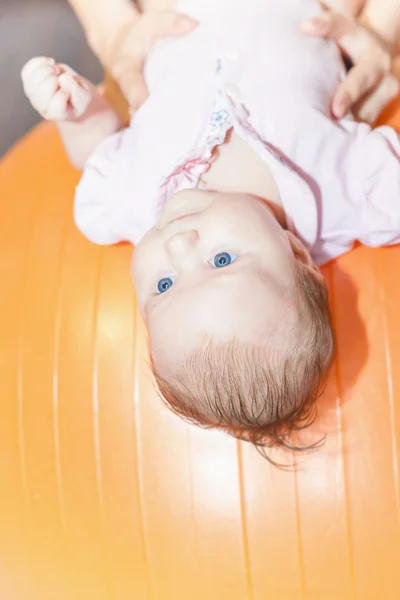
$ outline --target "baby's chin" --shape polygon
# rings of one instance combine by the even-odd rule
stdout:
[[[201,213],[210,206],[215,198],[216,192],[210,192],[205,190],[191,189],[183,190],[172,195],[166,203],[158,220],[155,226],[156,229],[161,229],[176,219],[180,219],[189,215]]]

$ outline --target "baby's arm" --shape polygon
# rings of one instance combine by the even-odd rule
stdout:
[[[121,120],[116,112],[95,86],[76,73],[69,66],[56,64],[54,60],[46,57],[37,57],[30,60],[24,67],[21,74],[25,93],[33,106],[45,119],[56,122],[68,156],[72,164],[82,170],[87,160],[97,146],[106,138],[120,129],[122,125]]]

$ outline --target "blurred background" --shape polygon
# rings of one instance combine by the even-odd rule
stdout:
[[[59,62],[65,62],[96,83],[101,80],[102,70],[97,60],[87,46],[82,29],[66,0],[0,0],[0,157],[26,132],[40,119],[36,112],[32,109],[23,92],[20,77],[20,71],[25,62],[33,56],[44,55],[53,57]]]

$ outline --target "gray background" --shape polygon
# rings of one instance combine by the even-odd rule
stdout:
[[[57,61],[66,63],[96,83],[102,79],[102,69],[86,44],[83,32],[66,0],[0,0],[0,156],[40,119],[25,97],[21,86],[20,77],[21,68],[29,58],[38,55],[53,56]]]

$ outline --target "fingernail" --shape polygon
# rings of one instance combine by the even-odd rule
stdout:
[[[307,21],[303,22],[301,26],[303,31],[307,32],[314,33],[322,34],[326,32],[328,27],[328,23],[320,18],[318,17]]]
[[[183,16],[179,19],[178,24],[178,26],[183,30],[190,30],[197,26],[198,22],[188,17],[184,16]]]
[[[338,118],[340,118],[344,116],[348,111],[350,107],[351,103],[350,99],[349,98],[346,94],[342,94],[335,100],[333,109],[334,115]]]

